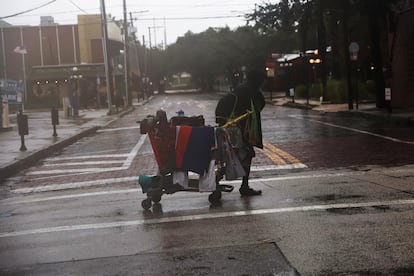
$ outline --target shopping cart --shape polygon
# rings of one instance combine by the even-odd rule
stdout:
[[[140,133],[148,135],[154,154],[159,169],[157,174],[152,176],[144,175],[139,175],[138,182],[147,198],[142,201],[141,205],[143,209],[147,210],[151,208],[153,203],[160,203],[163,194],[171,194],[182,191],[193,192],[210,192],[208,199],[211,204],[215,204],[221,201],[222,192],[232,192],[234,188],[232,185],[219,184],[219,181],[223,179],[226,173],[226,162],[223,158],[223,155],[215,145],[216,139],[216,128],[204,125],[204,116],[182,117],[183,116],[173,117],[168,121],[165,111],[159,109],[155,116],[150,115],[140,122]],[[180,153],[180,146],[182,135],[186,143],[187,149]],[[247,113],[225,125],[226,128],[251,113]],[[185,185],[178,182],[176,175],[184,176]],[[191,177],[191,172],[197,172],[201,174],[193,174],[197,178]],[[190,171],[190,175],[187,179],[186,171]],[[193,151],[190,150],[190,144],[193,144]],[[204,172],[200,172],[200,165]],[[193,154],[194,159],[190,160]]]

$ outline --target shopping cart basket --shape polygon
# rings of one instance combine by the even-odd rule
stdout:
[[[149,138],[159,170],[157,174],[152,176],[144,175],[139,176],[138,181],[143,191],[148,197],[141,202],[143,209],[147,210],[152,207],[152,203],[156,203],[160,202],[163,194],[172,194],[180,191],[197,192],[211,192],[208,199],[211,204],[215,204],[221,200],[222,192],[232,192],[235,187],[218,183],[226,173],[226,164],[223,160],[221,154],[215,145],[216,128],[204,125],[204,120],[202,116],[196,116],[188,118],[180,118],[174,117],[168,122],[165,111],[159,110],[154,117],[150,115],[140,122],[140,126],[141,134],[147,134]],[[189,171],[199,173],[199,178],[192,178],[185,173]],[[179,183],[177,175],[183,176],[183,172],[185,185]],[[234,123],[251,113],[248,113],[232,121]],[[206,189],[205,182],[210,183]],[[231,121],[225,127],[232,125]],[[203,182],[205,187],[200,187]],[[185,141],[183,146],[179,144]],[[184,146],[185,150],[179,150],[183,148]]]

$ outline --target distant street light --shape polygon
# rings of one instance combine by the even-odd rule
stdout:
[[[288,61],[287,57],[285,57],[283,62],[280,63],[280,67],[285,68],[285,73],[286,77],[285,79],[286,93],[285,91],[287,97],[288,96],[290,95],[290,90],[292,83],[291,69],[290,69],[293,65],[293,63]],[[292,100],[293,101],[294,101],[293,97]]]
[[[316,65],[320,64],[321,62],[322,64],[322,60],[319,58],[313,58],[309,59],[309,63],[312,65],[313,79],[314,84],[316,81],[317,76],[316,71]]]
[[[322,62],[321,59],[318,58],[314,59],[311,58],[309,61],[309,63],[314,64],[320,64]]]

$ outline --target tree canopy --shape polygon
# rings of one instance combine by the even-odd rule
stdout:
[[[189,32],[172,44],[164,51],[157,49],[150,49],[150,73],[154,79],[158,79],[162,76],[180,72],[189,72],[200,86],[206,89],[210,87],[215,76],[227,74],[240,70],[243,66],[252,67],[264,67],[266,59],[270,57],[271,53],[281,53],[304,52],[308,49],[319,49],[320,54],[324,55],[327,46],[331,46],[333,53],[329,71],[336,77],[340,78],[347,75],[347,60],[349,60],[348,45],[350,41],[356,41],[363,46],[364,51],[371,51],[367,54],[381,69],[381,59],[384,51],[378,48],[384,38],[379,31],[392,22],[393,14],[413,6],[406,1],[396,0],[282,0],[276,3],[270,2],[264,2],[257,4],[254,10],[245,15],[246,25],[233,30],[228,27],[220,28],[210,28],[203,32],[196,34]],[[379,69],[377,79],[382,74]],[[326,79],[327,68],[324,73]]]

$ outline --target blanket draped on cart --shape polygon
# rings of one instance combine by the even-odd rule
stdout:
[[[187,171],[191,171],[199,174],[204,175],[208,169],[212,155],[211,151],[215,146],[215,131],[213,127],[172,126],[169,126],[167,131],[162,136],[158,136],[154,133],[148,132],[156,160],[160,170],[167,171],[180,170]]]
[[[204,175],[208,169],[211,158],[211,151],[215,146],[215,133],[213,127],[201,127],[181,126],[177,126],[176,129],[176,137],[177,135],[175,151],[176,149],[176,168],[186,171],[191,171],[199,174]]]

